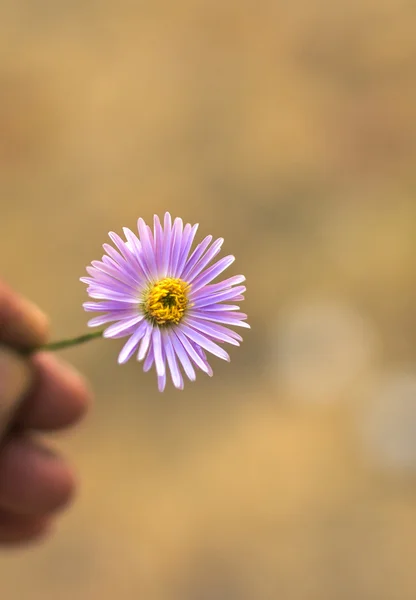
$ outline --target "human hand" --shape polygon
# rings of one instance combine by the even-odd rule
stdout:
[[[47,338],[48,327],[46,318],[38,309],[0,282],[0,545],[25,542],[44,537],[50,530],[57,512],[67,505],[75,490],[75,478],[72,470],[63,458],[39,439],[39,433],[60,429],[76,423],[86,411],[91,398],[89,391],[78,373],[48,353],[40,352],[28,358],[23,357],[23,351],[43,345]]]

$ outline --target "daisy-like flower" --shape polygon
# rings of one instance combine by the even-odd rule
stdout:
[[[196,379],[195,366],[211,376],[212,370],[207,360],[206,351],[229,362],[229,355],[219,344],[228,343],[238,346],[243,337],[226,326],[250,327],[244,320],[248,317],[239,311],[239,306],[233,303],[243,300],[246,288],[240,284],[245,281],[244,275],[237,275],[216,283],[211,283],[235,260],[233,256],[227,256],[209,266],[221,249],[223,239],[214,240],[210,234],[191,251],[198,225],[183,224],[182,219],[176,218],[172,224],[171,214],[165,213],[163,226],[155,214],[153,231],[140,217],[138,221],[138,238],[129,228],[123,228],[126,241],[111,231],[109,236],[117,249],[107,243],[102,246],[107,254],[99,261],[93,261],[87,269],[89,276],[80,279],[88,285],[87,291],[90,297],[99,302],[86,302],[83,306],[86,311],[106,313],[87,322],[90,327],[98,327],[111,322],[102,335],[107,338],[129,337],[118,357],[118,363],[126,363],[136,352],[138,361],[144,361],[144,372],[155,365],[159,391],[165,390],[167,370],[175,387],[182,390],[184,384],[182,372],[192,381]]]

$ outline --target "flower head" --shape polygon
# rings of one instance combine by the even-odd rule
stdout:
[[[110,323],[103,333],[104,337],[113,338],[129,337],[118,357],[118,363],[126,363],[136,352],[138,361],[144,360],[144,370],[148,371],[155,363],[159,391],[165,390],[167,370],[175,387],[183,389],[182,370],[190,380],[195,380],[195,366],[211,376],[212,372],[205,350],[229,362],[229,355],[219,344],[228,343],[239,346],[242,337],[227,326],[250,327],[245,321],[246,317],[234,303],[244,299],[245,286],[239,285],[246,280],[244,276],[237,275],[216,283],[212,283],[234,260],[234,256],[227,256],[209,266],[220,250],[223,242],[221,238],[212,243],[212,236],[208,236],[191,251],[198,225],[185,224],[177,217],[172,224],[171,214],[165,213],[163,226],[155,214],[153,231],[140,217],[138,221],[139,238],[128,228],[123,229],[126,241],[111,231],[110,237],[117,249],[107,243],[103,245],[106,253],[100,261],[93,261],[87,269],[89,276],[80,279],[88,285],[87,291],[90,297],[99,302],[85,302],[84,310],[105,313],[91,319],[87,325],[94,327]]]

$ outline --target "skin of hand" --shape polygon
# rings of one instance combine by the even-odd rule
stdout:
[[[37,352],[25,358],[24,351],[44,344],[48,338],[48,321],[40,310],[0,281],[0,546],[29,542],[43,538],[50,532],[54,524],[57,513],[67,506],[75,493],[76,482],[73,470],[62,456],[47,445],[41,435],[76,424],[86,412],[91,400],[91,394],[85,382],[73,368],[46,352]]]

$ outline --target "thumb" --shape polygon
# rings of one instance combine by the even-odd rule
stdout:
[[[0,443],[13,417],[20,401],[29,387],[31,378],[31,374],[29,366],[23,359],[10,349],[0,345]]]

